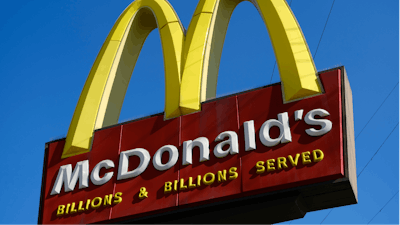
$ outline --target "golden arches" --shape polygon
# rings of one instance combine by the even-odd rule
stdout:
[[[188,29],[185,39],[184,30],[175,12],[166,0],[135,0],[121,15],[115,24],[101,49],[91,70],[75,110],[67,136],[62,158],[84,153],[89,151],[93,130],[117,123],[129,81],[137,59],[145,39],[152,30],[158,27],[160,34],[163,50],[165,69],[165,118],[171,118],[200,110],[201,103],[207,99],[215,96],[219,64],[223,43],[230,17],[234,9],[242,0],[200,0]],[[260,13],[268,29],[275,53],[283,85],[283,91],[286,101],[290,101],[316,94],[321,93],[316,74],[316,70],[307,45],[299,26],[285,0],[251,0]]]
[[[183,71],[180,98],[180,105],[182,113],[188,113],[200,110],[201,102],[211,98],[215,97],[218,75],[219,64],[225,37],[230,18],[237,5],[246,0],[202,0],[198,5],[195,14],[189,27],[186,39],[192,41],[186,44],[183,53],[187,55]],[[321,89],[318,84],[317,73],[313,60],[302,32],[290,8],[284,0],[249,0],[257,9],[262,17],[268,29],[270,37],[274,50],[283,85],[284,101],[291,101],[320,93]]]
[[[68,132],[62,158],[84,153],[89,151],[92,137],[94,129],[96,129],[117,123],[123,101],[133,69],[145,39],[152,30],[158,27],[160,34],[162,43],[165,66],[166,103],[165,108],[166,115],[170,117],[180,116],[179,105],[180,77],[180,63],[182,47],[184,36],[183,28],[176,14],[167,1],[163,0],[138,0],[129,5],[118,19],[102,47],[91,70],[80,97]]]

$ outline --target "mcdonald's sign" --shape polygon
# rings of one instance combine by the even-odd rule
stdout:
[[[357,203],[357,191],[351,91],[344,67],[318,73],[299,25],[285,0],[251,0],[263,19],[269,32],[282,82],[215,99],[219,63],[224,40],[231,14],[241,0],[200,0],[187,31],[182,25],[175,11],[166,0],[136,0],[127,7],[116,22],[99,53],[90,72],[75,110],[66,138],[46,143],[41,197],[38,223],[113,223],[117,222],[232,223],[273,223],[302,217],[310,211]],[[145,39],[157,27],[162,43],[165,67],[165,112],[121,124],[117,124],[129,80]]]

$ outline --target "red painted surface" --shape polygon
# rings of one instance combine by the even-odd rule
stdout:
[[[162,114],[97,131],[95,133],[91,152],[61,160],[64,140],[50,143],[48,149],[44,188],[43,223],[84,223],[105,222],[110,219],[114,221],[154,214],[186,207],[282,189],[335,179],[343,177],[343,148],[341,103],[340,70],[335,70],[320,75],[325,94],[290,103],[283,104],[280,84],[204,103],[200,112],[164,121]],[[101,186],[94,186],[89,179],[89,187],[79,190],[78,186],[71,192],[65,193],[63,186],[60,195],[49,195],[61,165],[72,164],[73,170],[76,163],[88,159],[90,172],[98,162],[109,158],[114,162],[115,168],[107,170],[101,169],[101,175],[112,170],[115,174],[110,181]],[[117,181],[119,152],[141,147],[149,151],[152,158],[145,172],[138,177]],[[259,131],[262,124],[269,119],[277,119],[277,114],[288,111],[292,142],[269,147],[264,146],[259,140]],[[307,151],[311,152],[317,148],[324,152],[324,159],[320,162],[302,165],[300,157],[298,166],[294,167],[289,164],[287,169],[260,174],[256,174],[255,164],[259,161],[264,161]],[[238,178],[220,183],[217,180],[209,186],[203,184],[199,187],[164,194],[164,182],[184,179],[184,185],[188,186],[188,178],[192,177],[195,184],[198,176],[211,172],[217,175],[217,171],[226,169],[228,173],[230,167],[238,167]],[[56,212],[59,205],[100,197],[122,191],[122,200],[119,204],[57,217]],[[305,130],[311,127],[302,120],[295,122],[294,111],[304,109],[303,118],[309,111],[318,108],[325,109],[331,114],[323,119],[329,119],[333,124],[332,130],[323,136],[317,137],[308,136]],[[210,161],[199,162],[199,149],[193,148],[193,165],[182,166],[182,142],[189,140],[193,140],[199,137],[207,137],[210,144]],[[214,156],[215,138],[223,131],[233,131],[238,134],[239,146],[239,154],[231,155],[221,159]],[[176,146],[180,154],[178,161],[173,168],[165,171],[157,171],[153,166],[153,156],[158,149],[167,144]],[[254,119],[256,136],[256,150],[245,152],[243,122]],[[149,197],[141,200],[137,197],[141,187],[145,187]],[[138,157],[131,157],[129,170],[135,169],[139,163]],[[279,135],[279,128],[271,128],[272,139]],[[168,154],[163,154],[163,164],[168,160]]]
[[[164,171],[158,171],[154,168],[151,160],[146,170],[140,175],[134,178],[118,181],[116,176],[113,177],[115,184],[115,192],[122,192],[123,201],[113,207],[112,218],[116,218],[148,212],[162,209],[166,209],[177,206],[177,193],[171,193],[164,196],[164,185],[165,181],[178,179],[179,162],[171,169]],[[121,151],[130,150],[136,148],[143,148],[149,151],[152,160],[157,150],[161,147],[168,144],[176,146],[179,146],[179,119],[164,121],[162,115],[152,117],[123,125],[121,144]],[[140,162],[138,157],[130,157],[129,172],[138,166]],[[139,192],[142,187],[145,187],[149,197],[144,199],[139,199]],[[168,161],[168,154],[164,153],[162,162]]]
[[[74,169],[77,162],[89,159],[89,171],[92,171],[93,167],[99,162],[105,159],[109,159],[113,161],[117,167],[121,125],[113,128],[97,131],[93,141],[93,147],[91,152],[64,159],[61,159],[61,155],[64,147],[64,141],[54,142],[49,145],[46,181],[45,196],[43,216],[43,223],[66,223],[70,224],[85,223],[92,223],[109,219],[110,211],[111,207],[101,207],[95,210],[93,208],[86,211],[57,217],[56,213],[58,205],[65,205],[74,202],[77,204],[81,201],[85,201],[96,197],[100,197],[104,198],[104,196],[113,193],[114,184],[111,180],[100,186],[93,185],[89,180],[89,187],[84,189],[78,189],[79,184],[77,183],[74,191],[65,193],[63,186],[59,195],[49,195],[52,189],[59,170],[60,166],[68,164],[72,164],[72,169]],[[107,172],[113,171],[115,176],[117,172],[117,168],[107,170]]]
[[[320,77],[325,90],[325,94],[313,97],[305,100],[282,104],[281,86],[275,86],[246,93],[238,96],[240,119],[241,126],[245,121],[254,120],[256,135],[256,150],[246,152],[241,150],[242,166],[242,183],[244,192],[256,190],[262,192],[329,180],[343,176],[343,158],[341,116],[340,75],[340,71],[331,71]],[[273,147],[267,147],[263,145],[258,137],[260,128],[265,121],[269,119],[277,119],[277,115],[283,112],[288,112],[292,138],[292,142],[283,144],[281,143]],[[273,171],[269,173],[265,172],[260,175],[256,174],[255,164],[259,161],[264,161],[290,155],[294,157],[296,153],[301,153],[307,151],[311,152],[317,148],[323,151],[325,156],[321,162],[302,165],[300,157],[297,168],[289,165],[287,169]],[[331,114],[323,119],[329,119],[333,124],[332,130],[323,136],[317,137],[311,137],[304,131],[311,127],[302,120],[295,121],[294,114],[296,110],[304,109],[303,118],[309,111],[318,108],[325,109]],[[239,142],[242,144],[240,149],[244,149],[244,142]],[[318,125],[315,129],[320,129]]]
[[[193,140],[199,137],[207,137],[210,143],[210,160],[205,162],[199,162],[199,151],[197,147],[193,151],[193,165],[182,166],[182,162],[180,162],[180,177],[187,181],[189,177],[193,177],[195,182],[197,182],[197,176],[212,172],[217,176],[217,171],[229,170],[232,167],[237,167],[240,172],[240,159],[238,154],[234,155],[229,154],[223,159],[218,158],[212,153],[217,142],[213,142],[220,132],[229,131],[234,131],[238,134],[238,120],[236,96],[227,98],[223,99],[217,102],[215,101],[203,104],[201,112],[188,115],[182,117],[182,130],[181,128],[182,141]],[[208,186],[203,184],[199,187],[179,192],[179,205],[184,206],[187,204],[194,203],[240,193],[240,189],[241,183],[239,177],[231,182],[228,178],[225,182],[218,183],[217,180],[212,184]]]

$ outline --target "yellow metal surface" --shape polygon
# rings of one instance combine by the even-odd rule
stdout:
[[[176,14],[167,1],[163,0],[139,0],[132,3],[121,15],[116,22],[98,55],[85,84],[73,116],[67,136],[62,158],[84,153],[89,152],[94,129],[99,128],[117,123],[123,101],[133,69],[143,44],[148,34],[158,26],[162,43],[165,63],[166,99],[165,113],[167,117],[180,116],[179,106],[180,76],[182,44],[184,39],[183,29]]]
[[[227,29],[231,15],[238,4],[245,0],[200,0],[194,14],[185,38],[183,28],[175,12],[166,0],[136,0],[126,8],[116,22],[98,55],[86,82],[75,111],[67,136],[62,158],[84,153],[89,151],[94,129],[105,127],[117,123],[131,75],[145,39],[153,29],[158,28],[162,42],[165,70],[165,118],[171,118],[201,110],[201,102],[215,97],[220,59]],[[316,69],[300,27],[285,0],[250,0],[258,10],[266,25],[272,42],[281,77],[283,93],[285,102],[292,101],[320,93]]]
[[[320,93],[322,92],[318,83],[317,72],[310,52],[305,39],[298,23],[286,1],[279,0],[261,1],[260,0],[256,1],[254,0],[253,3],[258,9],[263,19],[267,26],[276,58],[283,86],[285,101],[291,101]]]
[[[212,14],[208,13],[201,13],[193,17],[188,30],[184,51],[183,53],[185,57],[184,62],[184,66],[182,78],[182,82],[180,100],[180,104],[182,113],[185,114],[200,110],[200,100],[197,98],[193,98],[193,96],[200,96],[201,86],[201,82],[198,81],[203,77],[208,77],[203,74],[203,64],[209,60],[204,60],[204,53],[206,49],[208,34],[208,29],[212,19]],[[192,95],[186,94],[188,93]]]
[[[215,7],[216,1],[200,0],[193,15],[194,16],[198,15],[200,13],[211,13],[213,12]]]
[[[198,14],[193,18],[188,30],[188,36],[187,40],[191,40],[189,35],[192,34],[200,33],[199,37],[185,44],[184,54],[187,54],[182,77],[180,100],[180,105],[182,113],[188,113],[200,110],[201,102],[215,97],[219,64],[224,40],[231,15],[236,6],[244,0],[206,0],[201,2],[196,10]],[[288,5],[285,0],[252,0],[253,5],[258,9],[268,29],[278,65],[283,86],[284,98],[286,102],[295,100],[320,93],[322,93],[318,83],[317,72],[307,45],[299,25]],[[200,9],[199,7],[205,7],[208,9]],[[215,7],[211,11],[211,6]],[[201,40],[206,41],[201,44]],[[200,13],[204,11],[208,13]]]

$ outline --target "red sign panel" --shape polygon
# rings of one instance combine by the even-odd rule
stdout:
[[[46,153],[44,178],[40,218],[42,223],[83,223],[110,222],[141,217],[220,201],[338,179],[344,176],[341,71],[335,70],[319,75],[324,90],[323,94],[290,103],[283,103],[280,83],[270,86],[203,103],[202,111],[165,121],[162,114],[95,131],[91,152],[61,160],[64,140],[49,143]]]

